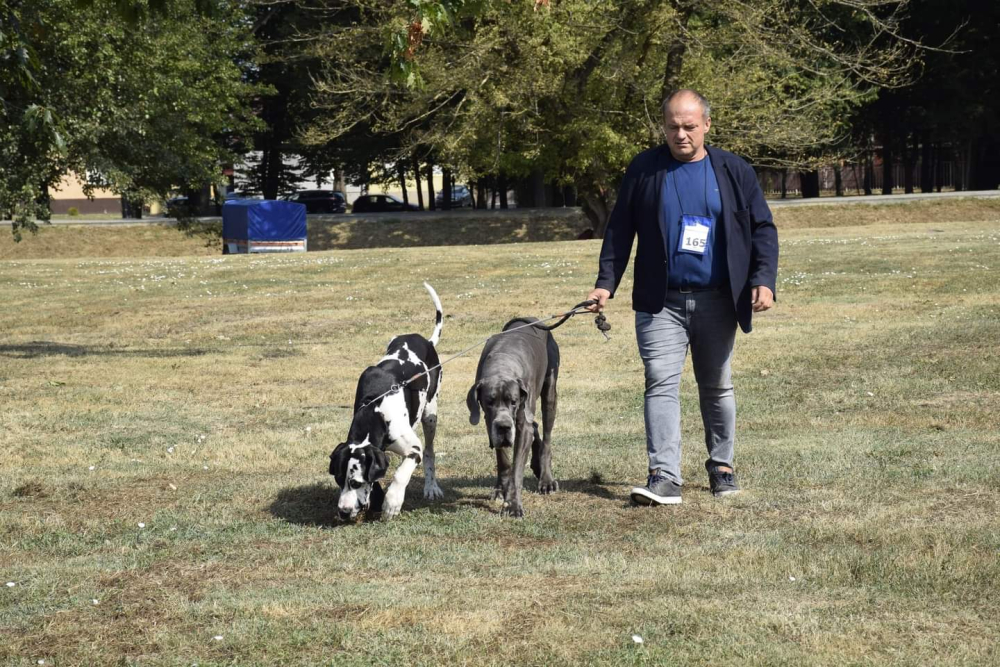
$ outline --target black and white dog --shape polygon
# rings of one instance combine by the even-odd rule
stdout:
[[[466,396],[472,426],[480,422],[480,405],[486,416],[486,428],[490,446],[495,450],[497,462],[497,481],[493,497],[504,499],[502,514],[518,518],[524,517],[521,495],[525,466],[530,449],[532,471],[538,479],[538,490],[542,495],[558,491],[558,483],[554,478],[551,465],[551,434],[557,412],[557,384],[560,362],[559,348],[551,332],[531,325],[538,319],[528,317],[511,320],[502,329],[507,333],[490,338],[481,354],[475,383]],[[536,404],[541,397],[543,427],[541,438],[535,416]],[[509,453],[513,448],[513,463]]]
[[[382,518],[389,519],[400,513],[406,487],[417,464],[424,461],[424,498],[441,499],[443,493],[436,480],[433,444],[436,428],[437,403],[442,375],[436,350],[443,324],[442,306],[437,294],[429,284],[423,283],[436,307],[436,325],[429,340],[418,334],[399,335],[390,341],[385,355],[376,366],[369,367],[362,373],[357,386],[353,419],[346,442],[339,444],[330,456],[330,473],[341,488],[337,511],[342,520],[354,519],[361,511],[382,506]],[[378,482],[388,469],[387,450],[404,457],[384,495]],[[417,421],[422,423],[425,445],[421,444],[414,430]],[[389,391],[396,385],[401,385],[420,373],[426,373],[400,389]]]

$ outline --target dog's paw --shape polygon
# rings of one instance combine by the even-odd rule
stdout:
[[[386,492],[383,504],[381,518],[384,520],[389,520],[395,517],[400,513],[403,502],[404,495],[402,491],[391,488]]]
[[[521,503],[505,503],[503,508],[501,510],[501,516],[511,518],[520,519],[524,517],[524,511]]]
[[[502,486],[498,485],[493,489],[490,499],[495,501],[496,500],[502,500],[505,496],[504,490],[503,490]]]
[[[550,478],[546,480],[540,480],[537,489],[538,493],[542,495],[548,495],[559,491],[559,486],[558,481]]]
[[[425,480],[423,493],[426,500],[441,500],[444,496],[443,491],[436,481],[437,480]]]

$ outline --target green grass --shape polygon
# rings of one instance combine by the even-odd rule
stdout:
[[[613,339],[606,344],[587,318],[577,318],[556,332],[563,358],[553,463],[562,491],[549,498],[527,493],[524,521],[502,519],[490,497],[495,466],[482,427],[469,426],[464,402],[479,351],[446,366],[437,442],[443,502],[424,502],[419,471],[397,521],[340,525],[334,522],[336,487],[326,473],[327,455],[346,433],[356,378],[397,332],[430,332],[434,313],[420,281],[430,281],[441,295],[447,317],[439,350],[446,356],[486,337],[515,314],[549,315],[582,299],[593,281],[598,241],[328,251],[293,256],[28,259],[0,263],[5,300],[0,373],[0,663],[16,665],[272,665],[580,665],[997,665],[1000,555],[1000,357],[1000,209],[924,221],[944,209],[911,208],[907,220],[860,216],[846,208],[785,210],[777,309],[756,319],[754,334],[738,337],[734,371],[739,411],[737,454],[744,494],[721,502],[708,493],[695,387],[688,368],[683,383],[685,504],[672,508],[628,508],[627,489],[645,476],[641,373],[628,301],[629,277],[608,312]]]

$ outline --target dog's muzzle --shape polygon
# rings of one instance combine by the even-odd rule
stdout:
[[[512,422],[504,420],[495,420],[492,425],[492,438],[490,438],[490,444],[491,448],[500,447],[512,447],[514,438],[514,426]]]

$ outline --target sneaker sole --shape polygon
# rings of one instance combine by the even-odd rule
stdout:
[[[659,496],[652,493],[642,487],[636,487],[631,490],[630,495],[632,501],[637,504],[646,506],[655,505],[672,505],[681,504],[682,501],[681,496]]]
[[[724,497],[734,495],[741,493],[741,489],[730,489],[726,490],[713,492],[713,497]]]

